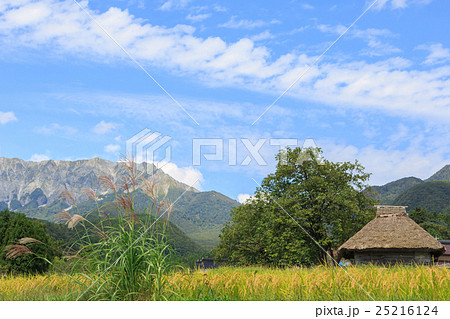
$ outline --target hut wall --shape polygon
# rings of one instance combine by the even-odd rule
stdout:
[[[431,262],[431,257],[430,253],[418,251],[396,251],[376,250],[378,251],[355,252],[355,263],[360,264],[366,264],[370,263],[375,264],[398,264],[396,263],[407,264],[416,263],[423,264],[427,264]]]

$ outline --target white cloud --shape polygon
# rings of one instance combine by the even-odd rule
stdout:
[[[51,14],[51,11],[45,3],[41,3],[29,3],[14,10],[9,10],[6,14],[4,18],[5,19],[18,26],[23,26],[32,25],[36,24],[45,19]],[[20,3],[17,4],[20,6]]]
[[[45,161],[50,160],[50,157],[44,154],[33,154],[30,159],[30,161],[37,162]]]
[[[17,121],[17,119],[14,113],[12,112],[1,112],[0,110],[0,124],[5,124],[11,122]]]
[[[97,124],[93,129],[93,132],[97,134],[105,134],[109,132],[117,127],[117,124],[113,123],[109,123],[102,120],[102,121]]]
[[[270,39],[272,39],[276,37],[269,31],[267,30],[251,37],[251,40],[256,42],[257,41],[265,40]]]
[[[409,6],[414,4],[423,5],[429,4],[432,0],[378,0],[378,1],[374,6],[375,9],[380,9],[388,7],[392,9],[403,9],[408,7]],[[370,0],[371,4],[374,1]]]
[[[110,144],[106,145],[104,149],[106,153],[107,152],[112,153],[117,153],[121,148],[122,147],[118,144]]]
[[[274,57],[268,47],[256,45],[251,39],[245,38],[230,44],[218,37],[201,38],[194,35],[195,28],[181,24],[171,28],[148,24],[130,14],[117,8],[111,8],[104,13],[90,10],[91,15],[138,60],[144,64],[196,76],[209,85],[232,86],[277,95],[289,87],[316,57],[294,52]],[[365,110],[375,109],[398,115],[433,118],[445,121],[450,120],[450,65],[435,66],[427,70],[414,70],[412,62],[401,58],[392,58],[372,63],[363,61],[349,62],[345,61],[321,63],[309,71],[288,93],[292,97],[340,107],[344,106]],[[71,1],[44,0],[39,2],[52,12],[49,16],[34,14],[27,25],[13,17],[15,11],[30,5],[26,2],[12,6],[0,6],[0,43],[10,49],[14,46],[45,47],[56,52],[104,61],[123,60],[123,52]],[[241,27],[255,27],[267,22],[238,20],[232,17],[232,22]],[[383,30],[369,29],[359,34],[354,31],[353,36],[370,35],[374,37],[387,36]],[[372,41],[372,51],[383,50],[395,52],[396,48],[386,46],[383,42]]]
[[[356,159],[364,166],[367,173],[372,173],[370,180],[370,185],[380,185],[405,177],[413,176],[424,179],[429,177],[444,166],[448,164],[448,154],[446,155],[442,149],[435,149],[431,151],[424,150],[412,145],[404,149],[389,149],[379,148],[370,145],[365,147],[359,148],[352,145],[338,145],[328,144],[323,146],[325,157],[332,161],[353,161]]]
[[[335,64],[324,64],[314,68],[298,87],[290,92],[291,96],[302,97],[307,97],[315,101],[337,106],[343,106],[364,109],[372,109],[379,110],[396,115],[420,118],[432,118],[436,120],[450,121],[450,65],[422,71],[410,70],[411,62],[401,58],[392,58],[384,61],[369,64],[365,62],[359,62]],[[281,76],[280,86],[286,86],[293,82],[301,70],[297,70],[293,74]]]
[[[37,133],[47,135],[59,134],[66,135],[75,135],[78,131],[77,129],[72,127],[68,126],[61,125],[57,123],[52,123],[52,124],[35,129]]]
[[[178,9],[182,9],[185,8],[190,1],[191,0],[167,0],[160,8],[160,10],[167,11]]]
[[[188,14],[186,17],[186,19],[191,21],[194,22],[200,22],[211,17],[211,14],[203,13],[205,14],[195,14],[197,15]]]
[[[307,3],[302,3],[301,6],[301,8],[306,10],[310,10],[314,9],[314,6],[311,5]]]
[[[320,24],[315,27],[320,31],[326,33],[332,33],[338,35],[342,34],[347,28],[346,26],[342,25],[335,25],[333,26],[324,24]]]
[[[424,64],[432,65],[436,64],[443,63],[450,61],[450,49],[446,48],[440,43],[434,43],[436,44],[425,45],[421,45],[416,48],[429,51],[429,54],[424,62]]]
[[[386,42],[385,38],[391,38],[396,36],[390,30],[386,29],[375,29],[377,28],[359,29],[354,27],[348,31],[346,35],[347,38],[360,39],[366,42],[368,47],[361,52],[365,55],[374,56],[380,56],[388,54],[398,53],[402,51],[401,50]],[[324,24],[320,24],[315,27],[320,31],[326,33],[332,33],[330,34],[340,35],[344,33],[347,27],[343,25],[335,25],[333,26]]]
[[[245,204],[247,200],[251,199],[252,197],[252,195],[248,194],[239,194],[238,197],[238,202],[242,204]]]
[[[202,173],[198,170],[191,167],[178,167],[176,164],[169,162],[165,163],[156,163],[156,166],[161,168],[165,173],[169,175],[176,180],[181,182],[189,186],[191,186],[201,191],[201,184],[204,180]]]
[[[219,27],[235,29],[250,29],[262,27],[267,25],[281,23],[277,20],[273,20],[269,22],[261,20],[248,20],[246,19],[236,20],[236,16],[232,16],[230,20],[225,23],[219,25]]]

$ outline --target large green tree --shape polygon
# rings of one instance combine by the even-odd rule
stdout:
[[[246,203],[232,210],[230,222],[223,228],[216,254],[218,258],[226,258],[236,264],[258,264],[278,266],[313,264],[325,261],[326,254],[324,250],[332,254],[334,250],[364,226],[375,215],[374,201],[363,193],[369,176],[358,162],[353,163],[349,162],[335,163],[322,158],[321,149],[313,149],[287,148],[277,155],[277,165],[275,173],[268,175],[257,189],[253,198]]]

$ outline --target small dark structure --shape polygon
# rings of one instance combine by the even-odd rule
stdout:
[[[445,251],[442,255],[438,257],[437,263],[443,265],[449,265],[450,267],[450,240],[439,240],[440,243],[445,247]]]
[[[215,260],[215,258],[201,258],[201,259],[196,261],[196,265],[197,269],[208,269],[217,268],[220,266],[225,264],[226,262],[226,260]]]
[[[338,249],[338,258],[354,259],[356,264],[395,264],[399,263],[404,264],[428,264],[434,262],[445,250],[444,246],[435,239],[427,232],[407,216],[405,206],[377,206],[376,218],[372,220]]]

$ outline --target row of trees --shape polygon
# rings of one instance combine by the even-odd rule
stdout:
[[[276,266],[307,264],[315,264],[322,261],[374,217],[375,213],[374,205],[375,201],[364,194],[363,190],[367,188],[366,182],[369,176],[358,162],[334,163],[322,158],[320,150],[294,148],[287,148],[277,155],[277,165],[275,173],[268,175],[257,189],[253,198],[243,205],[233,209],[231,221],[224,227],[220,236],[220,242],[215,252],[218,258],[227,259],[236,264],[258,264]]]
[[[441,239],[450,239],[450,212],[444,212],[440,213],[427,211],[427,210],[419,207],[409,212],[409,217],[412,219],[434,237]]]

